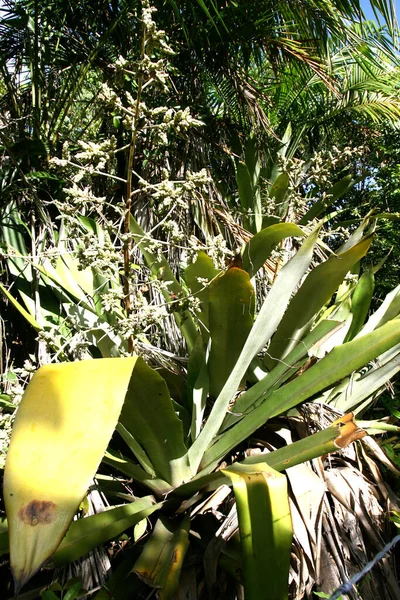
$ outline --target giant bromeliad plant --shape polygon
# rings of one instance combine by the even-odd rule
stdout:
[[[107,584],[119,588],[132,570],[162,598],[172,598],[189,583],[179,579],[190,542],[198,543],[198,519],[217,491],[233,485],[241,539],[241,554],[229,553],[221,564],[244,585],[246,598],[286,598],[292,529],[284,470],[315,457],[337,451],[365,434],[349,414],[325,429],[271,452],[269,422],[310,401],[329,403],[344,413],[361,408],[399,368],[400,320],[399,289],[394,290],[377,311],[366,320],[373,290],[373,270],[368,268],[360,278],[346,276],[355,271],[372,242],[372,225],[367,219],[334,254],[310,270],[320,225],[307,235],[296,225],[288,223],[273,224],[252,237],[229,267],[219,272],[204,251],[187,267],[179,283],[163,257],[152,252],[153,241],[131,217],[131,231],[152,273],[170,284],[164,287],[165,298],[180,295],[171,308],[188,347],[187,366],[181,376],[153,369],[139,356],[107,358],[41,366],[28,386],[17,414],[5,469],[4,494],[7,510],[12,568],[17,592],[47,560],[56,566],[67,564],[126,531],[132,539],[132,527],[151,515],[153,530],[127,559],[130,566]],[[124,501],[99,514],[72,521],[101,460],[115,427],[122,441],[115,440],[103,459],[117,473],[130,477],[133,494],[122,493],[116,482],[99,476],[100,488]],[[288,236],[304,238],[300,248],[280,272],[258,310],[253,279],[269,257],[275,245]],[[61,256],[59,266],[42,266],[40,275],[50,281],[64,299],[73,300],[73,291],[60,283],[67,267]],[[264,452],[246,457],[245,447],[255,434]],[[194,296],[200,300],[195,314],[182,307],[182,300]],[[105,344],[103,356],[110,356]]]
[[[203,195],[207,175],[182,168],[186,178],[173,179],[167,167],[172,139],[201,124],[184,108],[158,105],[169,75],[161,51],[172,52],[152,20],[153,7],[143,2],[141,58],[118,60],[115,88],[104,85],[101,112],[107,110],[126,134],[118,151],[126,155],[126,179],[115,173],[115,140],[82,142],[79,150],[57,162],[71,186],[57,202],[63,220],[49,255],[40,234],[27,251],[27,231],[13,202],[2,213],[1,236],[12,287],[0,286],[0,290],[38,332],[43,363],[49,346],[56,351],[51,363],[39,368],[29,384],[17,413],[3,481],[9,531],[0,533],[0,552],[9,551],[17,593],[43,565],[65,566],[110,540],[120,562],[95,599],[139,597],[141,586],[149,585],[162,600],[193,594],[199,562],[203,562],[209,596],[235,598],[235,587],[243,585],[247,599],[286,598],[294,508],[289,506],[285,472],[294,488],[292,467],[343,448],[365,434],[349,412],[360,413],[400,368],[400,292],[397,287],[368,319],[373,289],[373,267],[356,274],[373,238],[373,222],[369,218],[326,260],[317,252],[321,227],[312,221],[352,183],[347,179],[314,204],[298,224],[277,221],[286,217],[290,183],[285,172],[269,178],[268,198],[283,211],[265,223],[259,190],[268,185],[255,157],[238,167],[239,200],[247,219],[243,223],[254,234],[227,268],[220,269],[204,250],[180,272],[161,250],[165,247],[171,256],[174,242],[183,244],[188,211],[208,244],[219,226],[212,222]],[[304,403],[323,406],[341,419],[311,435],[292,441],[287,422],[298,422]],[[292,258],[274,273],[273,286],[257,295],[256,280],[277,246],[290,237]],[[93,477],[111,505],[106,511],[73,520]],[[107,172],[123,189],[123,202],[117,203],[106,185],[101,188],[114,199],[109,204],[90,189],[94,179]],[[176,325],[166,330],[177,338],[167,346],[165,332],[158,337],[158,349],[151,346],[161,322],[154,316],[167,308]],[[230,523],[218,523],[224,501],[230,509]],[[144,158],[137,171],[135,162],[139,147]],[[148,271],[135,263],[140,253]],[[152,359],[163,356],[165,369]],[[298,507],[305,490],[296,491]],[[235,535],[239,523],[241,553]],[[119,225],[109,222],[112,212]],[[278,424],[286,433],[277,435]]]

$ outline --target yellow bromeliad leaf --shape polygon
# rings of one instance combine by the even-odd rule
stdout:
[[[43,366],[35,374],[25,392],[17,413],[5,466],[4,483],[4,495],[9,526],[10,550],[10,560],[17,592],[53,553],[59,545],[98,467],[117,422],[137,357],[114,359],[103,359]]]

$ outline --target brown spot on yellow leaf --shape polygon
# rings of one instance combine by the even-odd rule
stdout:
[[[18,514],[20,519],[25,523],[32,526],[35,526],[39,524],[49,524],[55,520],[57,513],[57,505],[50,501],[32,500],[29,504],[22,508],[20,510]]]

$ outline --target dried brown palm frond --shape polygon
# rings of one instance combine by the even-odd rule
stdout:
[[[292,475],[288,473],[297,506],[304,504],[304,496],[312,498],[313,503],[300,510],[303,522],[307,527],[309,547],[304,543],[305,537],[301,525],[295,532],[295,538],[302,549],[302,564],[298,568],[297,577],[306,596],[313,579],[318,590],[331,594],[342,583],[363,569],[393,535],[388,518],[388,509],[398,506],[398,500],[382,476],[378,466],[367,450],[376,444],[371,438],[366,437],[353,445],[324,460],[316,459],[309,465],[293,468],[298,471],[296,483],[300,488],[295,492]],[[369,577],[364,579],[352,596],[364,600],[379,598],[393,600],[400,597],[400,591],[393,558],[387,557],[376,565]],[[336,412],[327,406],[306,405],[308,416],[319,427],[333,421]],[[307,486],[303,469],[309,469],[309,478],[317,477],[319,481]],[[319,513],[310,527],[309,513],[315,514],[319,502]],[[306,579],[300,579],[303,573],[307,573]],[[297,429],[304,430],[304,422]]]

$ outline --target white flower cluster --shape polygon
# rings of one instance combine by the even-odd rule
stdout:
[[[122,103],[117,94],[107,83],[103,83],[101,89],[99,93],[99,100],[105,103],[111,108],[116,107],[121,108],[123,107]]]
[[[296,220],[308,210],[312,202],[316,200],[328,204],[333,195],[329,190],[333,184],[336,171],[345,166],[350,157],[363,155],[364,149],[360,147],[354,148],[346,147],[340,149],[333,145],[329,151],[315,153],[308,162],[294,158],[278,157],[279,172],[288,174],[289,181],[287,191],[280,205],[277,204],[275,198],[269,196],[268,187],[268,181],[263,187],[262,194],[264,210],[266,214],[286,216],[286,220]],[[286,214],[282,213],[283,208],[286,208]]]
[[[151,193],[152,198],[156,201],[157,210],[161,215],[166,213],[171,207],[180,208],[187,208],[187,202],[183,196],[182,191],[182,187],[179,182],[176,182],[165,180],[154,186],[152,186],[153,190]]]
[[[123,319],[118,319],[114,330],[124,339],[128,339],[130,336],[139,337],[151,328],[161,328],[164,319],[168,317],[167,307],[148,303],[139,291],[135,296],[135,303],[129,316]]]
[[[175,53],[173,49],[168,44],[166,40],[166,34],[164,30],[158,29],[152,15],[157,11],[157,7],[151,6],[148,0],[143,0],[142,5],[142,22],[146,30],[146,44],[152,48],[158,47],[167,55],[174,55]]]
[[[169,241],[177,244],[185,239],[185,233],[181,230],[177,221],[171,219],[164,222],[162,226],[163,231],[167,234]]]
[[[88,232],[80,235],[80,244],[77,250],[76,255],[78,262],[78,267],[81,271],[89,267],[99,269],[100,272],[109,274],[114,278],[118,279],[120,269],[122,265],[122,258],[120,254],[116,249],[110,238],[106,235],[102,241],[92,232]]]
[[[192,115],[190,109],[176,105],[171,106],[169,80],[171,69],[168,58],[173,52],[169,45],[164,30],[158,30],[154,18],[155,9],[148,0],[142,0],[142,12],[143,54],[140,58],[119,56],[112,66],[113,77],[101,87],[96,108],[107,111],[108,122],[118,129],[119,143],[113,136],[100,142],[87,136],[81,140],[77,151],[65,143],[61,159],[55,159],[53,163],[64,170],[63,177],[70,182],[65,189],[65,201],[57,203],[67,234],[66,244],[79,269],[93,269],[113,282],[113,287],[100,295],[102,312],[115,317],[108,320],[113,334],[126,340],[131,336],[146,335],[153,343],[162,332],[162,325],[170,310],[198,310],[198,299],[176,298],[170,293],[171,301],[156,303],[172,283],[163,281],[161,276],[150,284],[154,294],[142,294],[137,279],[146,280],[146,287],[150,285],[146,268],[135,265],[137,250],[136,239],[127,229],[126,222],[127,212],[139,197],[139,203],[148,201],[156,220],[157,237],[163,236],[164,243],[150,236],[145,241],[146,250],[161,260],[163,249],[172,244],[186,246],[189,210],[194,199],[204,192],[210,181],[206,170],[181,172],[172,180],[168,155],[193,128],[201,127],[203,123]],[[59,352],[82,356],[88,352],[88,343],[96,343],[90,330],[92,323],[70,310],[63,323],[62,333],[44,331],[41,339],[51,347],[55,337]],[[228,251],[222,236],[218,236],[210,245],[210,252],[216,263],[223,266]],[[81,215],[94,218],[99,225],[97,232],[83,230]],[[125,172],[128,165],[132,170],[132,177]],[[88,297],[89,306],[94,301]]]
[[[114,158],[114,153],[116,149],[116,138],[113,136],[100,143],[98,143],[91,141],[86,142],[82,140],[78,141],[83,151],[77,153],[75,156],[77,159],[82,160],[95,166],[97,170],[101,170],[105,169],[108,162]]]
[[[227,260],[232,258],[232,252],[228,247],[225,239],[221,233],[209,239],[206,246],[200,242],[194,235],[189,238],[189,245],[187,251],[187,264],[196,260],[200,250],[206,252],[209,257],[213,260],[214,264],[217,269],[225,269]]]
[[[204,125],[203,122],[191,116],[190,110],[189,106],[184,109],[169,109],[166,113],[164,117],[164,123],[171,126],[176,133],[181,134],[186,132],[194,127],[199,127]]]
[[[63,213],[75,215],[77,210],[81,211],[87,208],[92,208],[96,206],[102,206],[107,198],[105,197],[98,197],[94,195],[92,189],[88,186],[81,188],[74,182],[72,187],[63,189],[66,194],[68,202],[63,204]]]
[[[120,311],[123,303],[124,296],[122,288],[117,289],[111,289],[107,292],[101,295],[101,303],[104,311],[112,314],[112,313]]]

